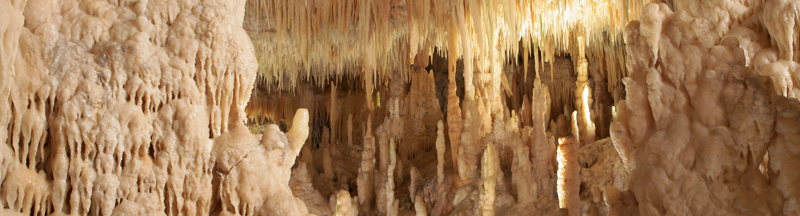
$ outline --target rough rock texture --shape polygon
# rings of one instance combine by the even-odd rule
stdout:
[[[580,199],[579,195],[580,189],[580,167],[577,160],[577,153],[579,142],[576,138],[572,136],[559,138],[558,155],[558,191],[559,207],[562,209],[566,209],[570,216],[580,216]]]
[[[796,139],[786,139],[796,134],[796,126],[794,110],[800,109],[799,101],[778,96],[769,77],[761,76],[745,67],[746,61],[737,41],[724,41],[717,30],[725,23],[713,23],[705,19],[692,17],[683,11],[672,12],[666,5],[649,4],[643,11],[659,11],[657,15],[628,25],[626,36],[630,77],[624,79],[628,94],[626,100],[617,104],[618,116],[611,126],[611,138],[629,173],[628,193],[606,189],[605,199],[612,213],[629,212],[633,209],[641,215],[698,215],[719,214],[798,215],[798,194],[794,193],[797,182],[796,153],[789,146],[797,146]],[[768,176],[763,174],[758,168],[769,151]],[[763,17],[775,11],[755,11]],[[768,27],[771,21],[762,19]]]
[[[606,187],[610,187],[617,191],[627,189],[628,178],[628,174],[623,163],[610,139],[606,138],[587,145],[580,148],[577,153],[577,161],[581,167],[580,174],[580,180],[583,190],[580,191],[581,207],[581,212],[585,213],[590,212],[595,212],[595,215],[614,215],[609,211],[608,206],[603,200],[603,196],[606,195]]]
[[[302,199],[295,197],[289,185],[291,174],[291,169],[299,152],[308,135],[308,110],[299,110],[295,116],[294,127],[285,136],[276,125],[270,125],[259,141],[257,135],[251,134],[243,122],[236,123],[230,131],[215,139],[211,155],[211,160],[216,162],[214,166],[217,185],[220,200],[223,214],[252,215],[301,215],[308,214],[308,210]]]
[[[370,206],[372,198],[374,197],[373,190],[373,182],[374,180],[373,171],[375,167],[375,147],[375,139],[369,126],[368,126],[364,140],[360,166],[357,179],[359,203],[362,206]],[[366,124],[371,125],[371,118],[369,118]]]
[[[293,194],[304,202],[308,209],[309,213],[315,214],[319,216],[332,215],[332,210],[325,199],[320,192],[313,187],[312,180],[315,176],[310,172],[315,171],[309,165],[303,162],[298,162],[296,166],[292,170],[291,178],[289,184]]]
[[[403,126],[403,133],[399,140],[399,149],[398,156],[404,160],[410,159],[415,157],[423,152],[435,149],[435,144],[437,137],[437,133],[430,133],[437,131],[437,120],[443,118],[438,101],[435,95],[435,86],[433,73],[426,72],[423,68],[409,74],[411,78],[409,90],[404,97],[401,110],[401,117],[404,121]]]
[[[246,105],[249,100],[257,66],[252,43],[242,27],[246,1],[74,1],[0,1],[0,122],[5,128],[0,131],[0,168],[0,200],[5,213],[20,212],[26,215],[60,214],[83,215],[207,215],[220,212],[224,214],[301,214],[307,211],[302,202],[294,198],[288,186],[290,168],[308,133],[308,113],[285,135],[273,125],[264,135],[252,135],[244,126]]]

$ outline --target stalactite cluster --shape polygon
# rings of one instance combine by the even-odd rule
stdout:
[[[476,71],[487,72],[497,70],[494,59],[516,61],[515,57],[522,52],[526,55],[542,51],[542,61],[551,61],[557,52],[577,53],[577,37],[573,30],[579,29],[585,32],[587,48],[591,50],[600,50],[622,40],[620,32],[628,22],[638,17],[647,0],[596,1],[586,0],[577,1],[513,0],[491,1],[477,0],[459,1],[403,0],[314,0],[308,1],[252,0],[247,3],[245,28],[253,39],[259,61],[259,78],[261,82],[275,83],[282,89],[293,89],[301,79],[309,79],[320,85],[324,85],[326,80],[349,74],[363,74],[378,75],[372,80],[398,73],[407,78],[412,71],[406,66],[418,54],[431,55],[432,47],[437,47],[442,50],[457,49],[458,55],[450,57],[467,59],[465,65],[468,72]],[[458,42],[450,43],[451,38]]]

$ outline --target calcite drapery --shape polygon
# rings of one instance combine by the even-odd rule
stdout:
[[[141,215],[207,215],[218,212],[245,214],[302,213],[307,209],[292,194],[288,187],[289,170],[308,133],[308,113],[286,135],[273,127],[266,135],[251,135],[243,124],[246,115],[244,109],[249,100],[256,74],[257,65],[252,42],[242,27],[246,1],[201,1],[179,2],[157,0],[130,2],[104,1],[23,1],[0,1],[0,105],[0,124],[8,128],[0,130],[2,171],[0,190],[4,213],[94,215],[130,214]],[[255,165],[268,167],[278,173],[268,187],[243,188],[236,182],[248,182],[257,177],[249,175]],[[274,201],[263,201],[268,191],[276,191]],[[254,150],[248,154],[234,153],[242,148]]]

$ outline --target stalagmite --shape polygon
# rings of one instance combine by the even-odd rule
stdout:
[[[585,52],[585,35],[581,32],[578,37],[578,47],[579,51],[578,54],[577,67],[578,77],[576,83],[575,100],[576,110],[579,110],[578,117],[579,118],[578,123],[580,135],[579,141],[581,145],[591,143],[595,141],[595,126],[591,116],[592,109],[590,108],[593,101],[591,90],[589,87],[588,74],[588,63]]]
[[[481,126],[480,117],[475,106],[474,102],[470,103],[466,103],[465,106],[472,107],[466,109],[466,114],[464,120],[464,130],[461,137],[461,144],[458,150],[458,173],[462,181],[466,182],[470,182],[474,179],[474,175],[478,168],[480,145],[478,138]]]
[[[338,109],[337,86],[331,82],[330,105],[330,111],[329,109],[330,115],[330,140],[327,144],[334,145],[338,145],[338,113]]]
[[[378,155],[379,161],[379,172],[387,172],[390,162],[390,155],[389,146],[390,138],[386,130],[385,125],[381,125],[378,129],[379,136],[378,137],[379,151]]]
[[[387,170],[386,171],[386,183],[383,190],[384,194],[382,194],[386,200],[384,209],[386,210],[386,215],[392,216],[396,216],[399,214],[398,210],[399,201],[395,199],[394,192],[395,183],[394,182],[394,170],[397,162],[396,157],[395,148],[395,144],[394,140],[390,140],[389,147],[389,160],[390,162]]]
[[[578,142],[573,136],[559,138],[558,153],[558,195],[560,208],[567,210],[571,216],[581,215],[581,205],[579,197],[580,185],[580,178],[579,174],[580,170],[580,166],[577,162],[577,155]]]
[[[408,189],[409,190],[410,200],[415,201],[416,194],[417,188],[419,184],[420,176],[421,175],[416,167],[412,167],[412,168],[410,172],[410,176],[411,182]]]
[[[532,106],[531,111],[533,118],[529,136],[533,138],[530,149],[531,161],[533,168],[533,175],[538,187],[535,191],[542,191],[538,194],[533,194],[534,198],[539,197],[547,196],[547,191],[553,191],[554,186],[550,181],[551,177],[554,176],[556,171],[553,165],[553,158],[556,152],[556,147],[548,137],[547,130],[548,120],[550,116],[548,112],[551,103],[549,90],[545,85],[541,83],[541,79],[536,79],[533,86],[531,101]],[[551,123],[551,127],[555,127]]]
[[[308,127],[310,119],[309,113],[307,109],[298,109],[295,114],[292,123],[293,127],[287,132],[285,134],[289,142],[292,151],[291,152],[295,158],[299,154],[305,142],[308,137],[310,132]]]
[[[333,168],[330,150],[332,148],[325,148],[324,151],[323,155],[323,159],[324,177],[332,180],[335,175]]]
[[[403,164],[400,160],[398,164],[397,162],[394,171],[394,181],[396,185],[401,185],[403,182]]]
[[[445,154],[446,149],[445,148],[445,139],[443,129],[443,124],[441,120],[437,124],[437,129],[438,127],[437,134],[436,144],[437,158],[437,184],[441,185],[443,183],[445,176],[444,172]]]
[[[516,185],[518,203],[524,207],[533,203],[537,195],[538,185],[533,175],[532,164],[528,156],[531,148],[521,143],[518,145],[514,146],[514,160],[512,168],[512,183]],[[543,184],[546,182],[539,182]]]
[[[497,178],[499,167],[499,159],[495,147],[493,143],[488,143],[484,152],[482,162],[482,170],[481,172],[483,184],[483,190],[481,190],[480,204],[481,208],[481,213],[488,216],[495,215],[495,204],[496,194],[495,189],[497,185]]]
[[[354,202],[355,201],[351,199],[349,192],[343,190],[336,193],[336,201],[335,206],[336,208],[333,214],[335,216],[357,216],[358,214],[358,209],[353,206]]]
[[[347,144],[348,146],[352,146],[353,144],[353,115],[351,114],[348,115],[347,126],[347,132],[348,140]]]
[[[458,160],[459,158],[459,152],[461,140],[461,136],[464,125],[462,115],[462,109],[459,105],[461,101],[457,95],[456,72],[456,65],[457,59],[449,57],[447,67],[448,72],[447,99],[447,121],[452,160],[457,171],[459,166]],[[456,49],[452,49],[448,52],[452,55],[456,54]],[[451,38],[449,39],[450,44],[455,45],[455,41]]]
[[[422,196],[418,195],[416,197],[415,195],[414,204],[415,208],[416,216],[424,216],[428,215]]]
[[[363,149],[361,155],[361,162],[358,174],[357,180],[359,203],[362,206],[370,206],[370,201],[374,197],[373,186],[373,170],[375,166],[375,139],[372,133],[371,128],[372,122],[369,116],[367,122],[368,127],[364,138]]]
[[[581,131],[580,127],[580,123],[582,119],[579,118],[578,111],[573,111],[570,119],[571,123],[571,133],[574,137],[576,141],[580,140],[580,135]]]

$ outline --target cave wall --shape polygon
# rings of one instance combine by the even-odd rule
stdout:
[[[288,138],[279,130],[263,136],[248,133],[237,140],[226,139],[233,130],[241,133],[246,115],[244,109],[250,97],[257,65],[251,40],[242,28],[245,1],[23,1],[0,1],[0,48],[0,121],[1,129],[0,198],[3,215],[43,215],[47,214],[96,215],[126,214],[143,215],[207,215],[221,211],[254,214],[263,208],[288,213],[302,211],[291,198],[282,207],[256,198],[243,191],[272,192],[277,196],[289,194],[288,173],[274,178],[286,187],[253,184],[244,189],[239,186],[253,183],[252,179],[220,183],[217,178],[242,172],[252,173],[219,161],[242,159],[224,152],[233,149],[240,152],[247,148],[262,154],[250,154],[247,168],[260,167],[264,170],[289,170],[295,158],[268,156],[272,152],[295,148],[289,141],[306,140],[299,134]],[[223,196],[218,188],[230,189]]]
[[[764,43],[763,38],[770,38],[774,41],[791,40],[774,34],[773,26],[779,23],[769,19],[777,13],[796,18],[796,13],[777,9],[796,4],[789,1],[779,1],[752,6],[765,8],[731,16],[742,16],[732,25],[706,18],[707,14],[691,15],[692,10],[672,12],[666,4],[649,4],[643,10],[650,12],[627,26],[626,38],[630,76],[622,80],[626,86],[627,98],[617,104],[617,118],[611,125],[611,138],[629,174],[628,189],[622,192],[607,187],[604,195],[612,213],[625,215],[714,214],[725,214],[798,215],[797,193],[793,189],[797,183],[797,151],[787,150],[798,146],[797,140],[789,138],[796,135],[797,122],[792,122],[800,105],[796,99],[784,97],[796,87],[777,78],[783,75],[769,67],[760,68],[758,60],[758,53],[770,52],[776,44]],[[780,49],[781,60],[790,61],[791,49]],[[796,64],[775,59],[770,65],[775,66]],[[798,74],[792,73],[786,75],[795,80]],[[745,38],[740,32],[750,32]]]

